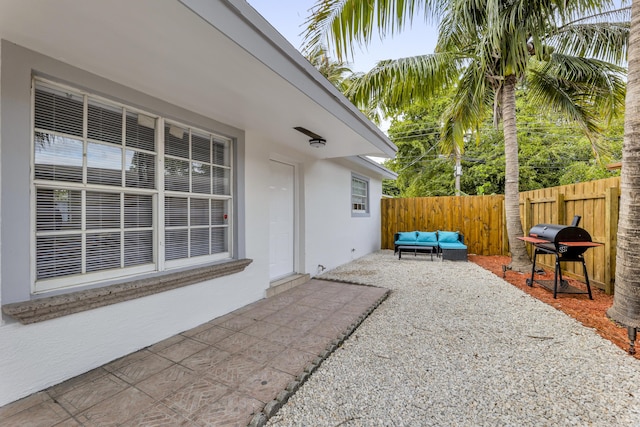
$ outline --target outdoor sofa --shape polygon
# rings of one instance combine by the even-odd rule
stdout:
[[[430,253],[432,260],[434,252],[437,256],[441,256],[443,260],[462,261],[467,261],[467,247],[464,243],[464,237],[460,232],[444,231],[439,230],[432,232],[415,231],[407,232],[399,232],[394,234],[394,254],[397,252],[400,260],[403,252],[424,253]]]

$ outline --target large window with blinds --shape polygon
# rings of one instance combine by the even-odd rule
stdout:
[[[230,257],[232,150],[231,141],[210,131],[195,128],[78,90],[35,79],[33,87],[33,132],[32,203],[34,210],[33,274],[36,292],[110,281],[114,279],[209,262]]]

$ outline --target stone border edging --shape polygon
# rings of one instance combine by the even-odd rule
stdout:
[[[320,355],[313,360],[310,364],[306,366],[302,374],[298,375],[296,379],[292,381],[287,385],[286,389],[279,392],[276,398],[265,405],[262,411],[254,415],[247,427],[264,427],[269,419],[276,414],[281,407],[286,404],[288,400],[310,377],[331,354],[350,336],[351,336],[360,325],[381,303],[387,299],[392,291],[388,290],[361,315],[352,323],[345,333],[343,333],[329,344]],[[337,282],[361,286],[373,286],[344,281],[335,281]],[[329,279],[318,279],[321,280],[334,281]]]

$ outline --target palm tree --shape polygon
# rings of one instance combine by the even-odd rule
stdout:
[[[317,45],[308,50],[305,56],[310,63],[331,83],[344,94],[348,94],[350,87],[364,75],[361,73],[354,73],[350,68],[348,63],[341,60],[336,60],[330,57],[326,48],[321,45]],[[380,113],[375,105],[363,105],[359,106],[361,111],[371,120],[378,124],[383,120]]]
[[[428,99],[453,89],[453,101],[443,114],[442,150],[452,152],[454,145],[462,147],[463,136],[470,131],[477,131],[484,117],[492,111],[495,125],[502,124],[505,146],[505,207],[507,230],[512,258],[511,269],[527,271],[531,264],[523,242],[516,238],[523,235],[520,217],[518,182],[519,178],[515,98],[517,84],[532,92],[532,98],[544,108],[553,108],[579,124],[595,143],[600,121],[611,118],[622,105],[624,97],[624,70],[620,65],[625,60],[629,26],[626,16],[628,8],[614,10],[613,1],[571,0],[318,0],[307,23],[306,42],[309,47],[326,40],[341,59],[352,52],[354,43],[367,44],[375,33],[376,25],[380,36],[400,31],[420,13],[439,22],[438,42],[434,54],[383,61],[351,85],[347,94],[356,105],[371,108],[372,103],[385,112],[397,111],[417,100]],[[617,17],[621,22],[608,22]]]
[[[625,116],[625,131],[623,149],[621,177],[621,189],[617,243],[615,287],[614,304],[606,313],[612,318],[628,327],[631,342],[630,353],[634,353],[634,345],[636,330],[640,325],[640,247],[638,243],[640,236],[640,117],[636,112],[640,107],[640,0],[635,0],[632,4],[631,32],[629,46],[629,53],[628,90],[626,102],[626,111],[631,112]]]
[[[307,53],[306,58],[328,81],[338,88],[341,92],[345,93],[349,87],[352,81],[353,71],[349,68],[348,64],[343,61],[337,61],[331,58],[324,46],[319,45],[315,47]]]

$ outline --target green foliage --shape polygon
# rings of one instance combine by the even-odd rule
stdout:
[[[385,163],[386,167],[398,173],[396,184],[400,196],[407,197],[449,195],[453,188],[450,178],[452,173],[447,160],[437,158],[440,137],[439,126],[439,118],[446,104],[446,99],[426,106],[416,104],[405,109],[402,115],[393,118],[389,131],[389,137],[399,147],[395,158]]]
[[[463,174],[461,178],[461,190],[463,194],[477,195],[504,194],[505,173],[504,146],[502,134],[495,130],[490,128],[487,132],[482,132],[482,138],[478,141],[471,141],[467,145],[462,161]]]
[[[577,183],[606,178],[619,175],[619,171],[609,171],[602,167],[602,165],[595,163],[595,160],[587,163],[579,162],[575,162],[568,166],[560,178],[558,185],[564,185]]]
[[[454,143],[461,147],[465,133],[479,128],[491,111],[496,124],[502,120],[502,94],[506,84],[515,81],[523,82],[532,94],[531,101],[544,108],[552,108],[577,124],[594,142],[603,122],[607,122],[623,104],[625,91],[624,70],[629,28],[629,8],[616,9],[613,1],[575,0],[508,0],[475,1],[465,0],[394,0],[318,0],[307,22],[306,50],[325,43],[341,58],[348,56],[354,45],[367,44],[376,33],[382,37],[391,35],[412,24],[415,17],[423,15],[439,24],[438,41],[434,53],[405,58],[380,61],[370,72],[354,78],[346,94],[357,106],[366,111],[378,110],[388,115],[400,111],[417,101],[427,101],[450,91],[453,96],[442,117],[444,125],[442,135],[443,151],[452,152]]]
[[[380,62],[374,69],[354,80],[346,94],[358,107],[387,113],[403,110],[417,101],[426,102],[452,90],[453,96],[442,117],[441,146],[444,153],[462,153],[469,131],[478,131],[492,110],[495,125],[502,123],[505,143],[505,212],[512,262],[518,271],[528,269],[530,260],[523,242],[515,238],[522,233],[518,204],[519,183],[524,180],[532,186],[537,175],[535,167],[520,177],[515,97],[517,84],[525,82],[534,102],[542,109],[552,109],[578,125],[598,149],[596,138],[601,129],[601,122],[608,122],[624,104],[625,84],[623,64],[629,39],[629,9],[621,13],[612,12],[613,0],[317,0],[308,23],[306,39],[310,46],[316,46],[324,37],[336,50],[339,58],[353,47],[353,43],[368,43],[376,30],[380,36],[392,35],[411,22],[416,13],[420,13],[439,22],[438,42],[433,54]],[[407,181],[398,186],[406,193],[432,191],[430,184],[438,180],[448,181],[442,173],[429,181]],[[555,161],[558,155],[547,147],[545,161]],[[541,151],[531,150],[529,154],[539,156]],[[475,185],[483,191],[491,190],[483,185]],[[450,188],[442,181],[443,192]],[[438,161],[431,165],[438,171]]]
[[[434,53],[379,62],[370,72],[350,78],[345,94],[366,113],[381,112],[396,119],[389,136],[399,147],[398,158],[387,165],[399,174],[397,189],[402,195],[432,195],[452,192],[452,158],[435,157],[437,151],[446,155],[462,151],[464,172],[461,184],[463,191],[473,194],[504,191],[505,182],[520,184],[506,186],[509,196],[518,191],[556,185],[561,182],[605,175],[604,165],[608,157],[592,161],[592,150],[609,156],[617,151],[609,139],[601,136],[603,129],[612,124],[623,107],[625,93],[624,64],[629,37],[629,8],[616,9],[613,0],[473,0],[318,0],[307,22],[306,43],[308,51],[324,43],[334,49],[340,60],[352,52],[354,45],[367,44],[376,33],[382,37],[396,33],[421,14],[439,24],[438,40]],[[487,119],[491,114],[495,126],[508,117],[503,138],[493,132]],[[518,102],[514,112],[513,95],[515,87],[521,88],[516,100],[526,95],[526,103]],[[469,132],[476,133],[476,149],[469,142]],[[499,156],[497,149],[503,147],[507,156]],[[505,169],[511,176],[505,180]],[[538,110],[528,111],[534,104]]]
[[[610,177],[620,172],[607,170],[605,166],[609,161],[620,161],[623,131],[623,117],[616,117],[604,131],[600,145],[610,154],[607,159],[596,160],[590,141],[579,128],[563,119],[561,115],[552,111],[542,111],[531,103],[527,94],[521,90],[518,95],[517,109],[519,128],[518,134],[520,166],[519,186],[521,191],[550,187]],[[385,164],[399,175],[394,187],[390,182],[382,192],[390,196],[411,197],[455,194],[453,170],[455,161],[451,156],[443,155],[438,144],[441,126],[438,119],[449,101],[450,97],[443,97],[426,106],[413,105],[393,120],[388,133],[399,149],[397,157]],[[481,127],[478,140],[473,138],[466,142],[462,162],[461,190],[463,195],[504,194],[505,173],[504,144],[503,133],[493,127],[488,119]]]
[[[383,179],[382,184],[382,194],[391,197],[401,197],[401,194],[399,188],[397,187],[396,180],[387,179]]]

